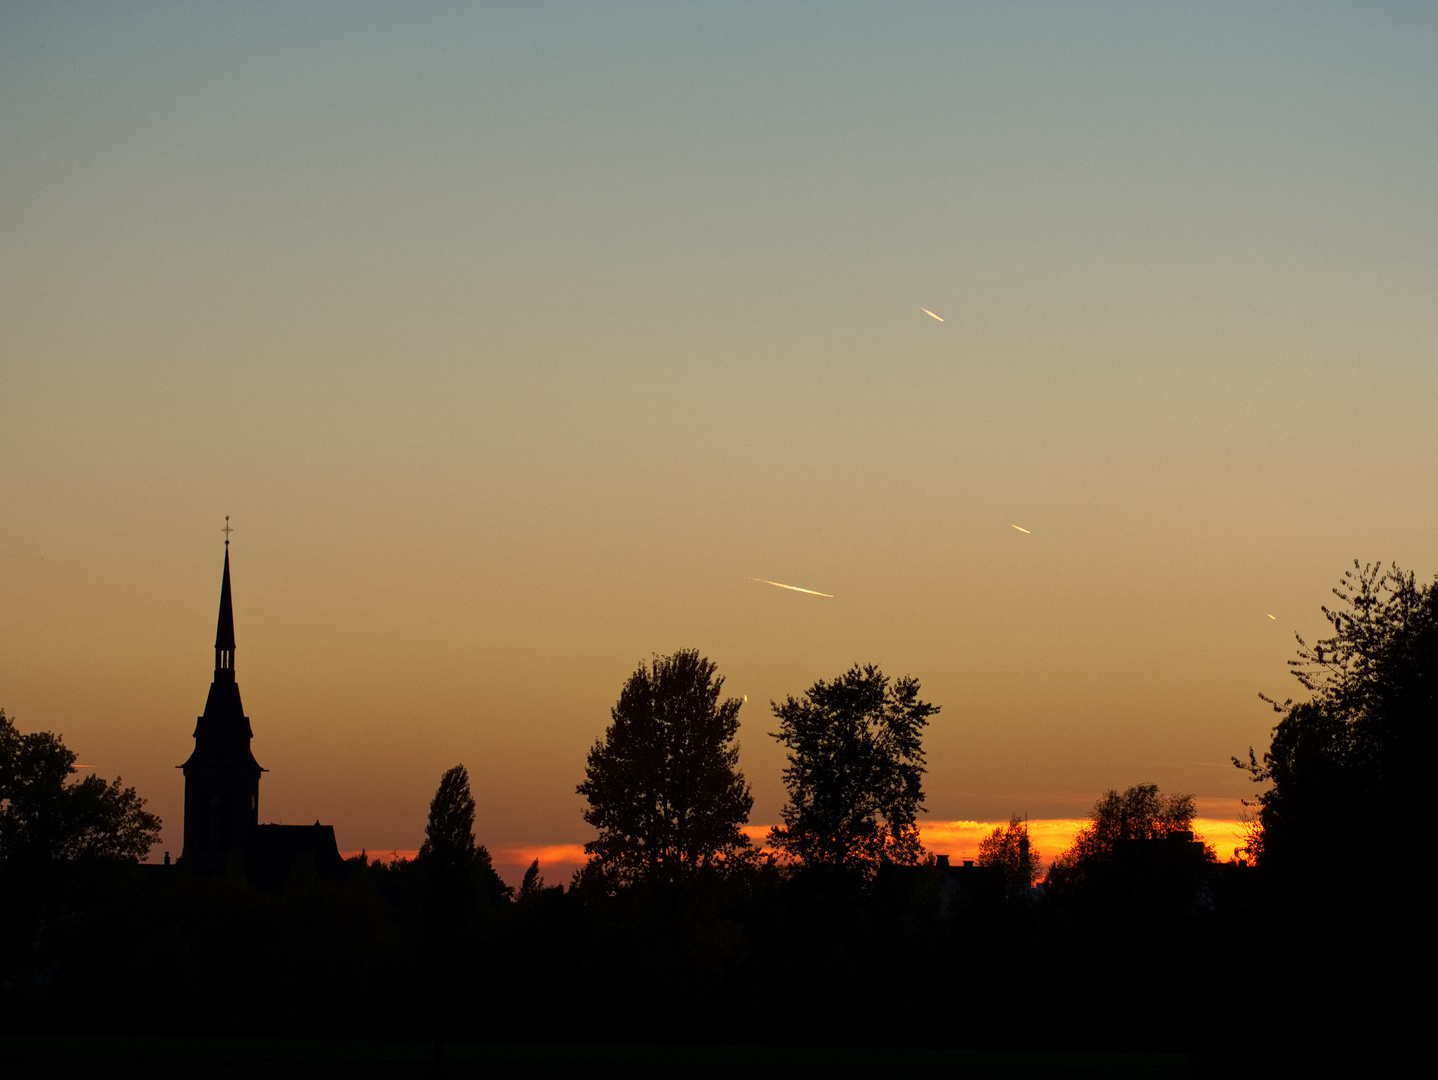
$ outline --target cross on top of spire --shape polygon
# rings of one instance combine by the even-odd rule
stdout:
[[[230,516],[226,514],[225,519],[225,525],[221,530],[225,535],[225,546],[228,547],[229,541],[229,535],[233,530],[229,525]]]

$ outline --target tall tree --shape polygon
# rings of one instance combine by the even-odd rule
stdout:
[[[417,862],[434,888],[448,896],[445,903],[462,905],[474,898],[496,901],[507,897],[509,891],[493,869],[492,860],[487,848],[475,842],[474,827],[476,808],[467,771],[462,764],[451,768],[443,774],[430,806],[424,841],[418,854]]]
[[[430,806],[424,841],[418,857],[433,868],[454,872],[467,872],[475,852],[474,827],[476,804],[471,792],[467,769],[461,764],[448,769],[442,776]]]
[[[647,879],[674,880],[697,868],[718,865],[750,845],[741,830],[754,803],[750,789],[738,767],[738,699],[720,699],[724,679],[716,674],[716,665],[693,650],[681,650],[669,656],[656,656],[650,666],[641,663],[623,687],[606,732],[589,751],[584,782],[576,790],[589,801],[583,817],[600,835],[584,847],[595,867],[626,882]]]
[[[143,809],[145,802],[133,788],[123,788],[119,779],[109,783],[91,774],[76,784],[66,782],[73,773],[76,754],[65,746],[60,737],[48,732],[20,733],[12,719],[0,708],[0,864],[11,865],[34,861],[97,858],[142,859],[159,839],[161,819]]]
[[[784,779],[790,799],[782,811],[784,825],[771,830],[770,843],[803,863],[871,871],[886,862],[913,864],[922,854],[916,815],[922,808],[923,730],[940,708],[919,699],[919,681],[907,676],[892,682],[874,665],[856,666],[832,682],[817,681],[800,700],[791,696],[771,706],[781,725],[774,735],[788,750]]]
[[[1310,700],[1272,702],[1281,716],[1261,763],[1250,748],[1247,762],[1234,761],[1267,789],[1258,796],[1259,811],[1251,848],[1260,865],[1284,875],[1324,871],[1333,851],[1365,850],[1377,861],[1399,866],[1407,857],[1408,837],[1375,835],[1370,826],[1372,807],[1381,806],[1398,820],[1420,820],[1425,811],[1438,722],[1438,582],[1420,586],[1412,573],[1376,564],[1361,567],[1356,563],[1333,591],[1342,606],[1321,608],[1334,632],[1311,646],[1299,637],[1298,659],[1289,662]]]
[[[483,964],[484,911],[495,903],[508,898],[509,890],[494,871],[488,850],[474,841],[475,804],[466,768],[461,764],[448,769],[443,775],[431,803],[424,840],[416,860],[423,889],[424,920],[422,942],[430,1012],[429,1020],[434,1034],[434,1075],[442,1075],[442,1046],[475,1010],[476,999],[488,987],[473,975]]]
[[[1334,1041],[1333,1015],[1343,1015],[1345,1029],[1361,1034],[1362,1048],[1405,1045],[1427,1022],[1422,999],[1390,975],[1394,956],[1412,957],[1419,970],[1433,951],[1429,892],[1403,881],[1414,861],[1412,824],[1426,820],[1438,724],[1438,581],[1422,584],[1396,566],[1355,564],[1332,591],[1340,603],[1322,609],[1332,634],[1310,645],[1299,637],[1298,659],[1289,661],[1309,700],[1271,702],[1281,715],[1260,763],[1251,748],[1246,762],[1234,761],[1262,785],[1252,845],[1262,879],[1270,884],[1262,910],[1269,949],[1259,964],[1270,984],[1269,1000],[1288,1003],[1271,1020],[1270,1037],[1285,1045]],[[1346,858],[1367,869],[1364,873],[1334,874],[1335,861]],[[1399,827],[1374,826],[1380,818]]]

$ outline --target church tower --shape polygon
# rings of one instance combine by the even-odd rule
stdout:
[[[215,651],[217,663],[205,707],[194,732],[195,750],[182,766],[185,783],[183,857],[190,866],[203,871],[217,871],[225,868],[230,853],[244,848],[251,839],[258,821],[258,784],[262,771],[250,749],[252,730],[243,708],[234,672],[235,645],[228,552],[228,519]]]

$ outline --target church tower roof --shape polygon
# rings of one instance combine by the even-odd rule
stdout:
[[[235,644],[228,550],[228,540],[226,540],[225,554],[215,648],[233,653]]]
[[[215,647],[215,671],[203,714],[198,719],[194,735],[196,748],[183,767],[237,768],[258,774],[262,769],[254,759],[249,743],[253,736],[249,718],[245,716],[235,675],[235,638],[227,534]]]

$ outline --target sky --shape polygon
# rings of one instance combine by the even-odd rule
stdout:
[[[940,711],[926,737],[930,821],[1080,820],[1103,791],[1145,782],[1198,797],[1201,817],[1230,820],[1253,787],[1229,760],[1264,745],[1275,716],[1257,695],[1289,696],[1295,633],[1319,637],[1329,590],[1352,561],[1395,561],[1429,581],[1438,570],[1438,10],[1428,4],[234,4],[10,3],[0,7],[0,701],[24,730],[55,730],[98,774],[134,784],[165,821],[163,847],[179,854],[183,762],[209,684],[225,515],[231,519],[238,676],[261,765],[260,820],[334,823],[342,850],[416,849],[439,775],[458,761],[472,774],[480,839],[496,850],[570,850],[590,837],[574,789],[624,680],[649,657],[692,646],[714,661],[742,708],[740,739],[757,825],[776,821],[785,795],[770,703],[864,662],[916,678]]]

